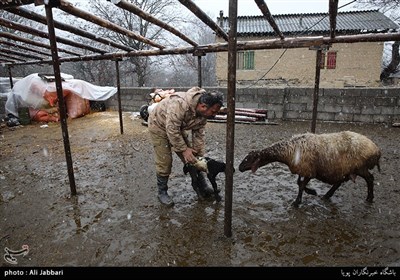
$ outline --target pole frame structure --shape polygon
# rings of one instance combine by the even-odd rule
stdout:
[[[117,93],[118,107],[120,126],[120,133],[122,134],[124,133],[123,126],[123,121],[122,110],[121,99],[120,80],[119,63],[120,59],[116,59],[115,62],[116,67],[117,83]]]
[[[234,147],[235,117],[235,106],[236,84],[236,63],[237,41],[237,0],[229,0],[229,26],[230,24],[228,43],[228,84],[227,107],[227,115],[226,152],[226,168],[225,175],[226,173],[225,194],[225,207],[224,230],[225,236],[230,237],[232,236],[232,212],[233,190],[233,179]]]
[[[57,48],[57,44],[56,40],[54,24],[53,19],[52,6],[49,4],[45,4],[46,15],[49,34],[50,43],[52,56],[54,73],[59,107],[60,114],[61,120],[60,119],[61,124],[64,147],[68,172],[71,194],[73,197],[77,194],[74,175],[72,158],[71,154],[67,123],[66,113],[66,109],[64,101],[63,91],[62,87],[60,65]]]

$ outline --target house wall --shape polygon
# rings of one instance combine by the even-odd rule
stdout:
[[[390,124],[393,122],[400,122],[400,88],[384,88],[321,88],[319,92],[317,119],[321,121],[346,122],[375,123],[383,123]],[[267,109],[267,116],[270,121],[279,120],[312,120],[313,98],[314,88],[310,87],[306,88],[271,88],[259,87],[257,88],[237,88],[235,98],[236,104],[236,108],[250,108]],[[141,106],[147,104],[150,99],[149,95],[152,91],[152,88],[121,88],[121,98],[122,110],[128,112],[138,112]],[[117,95],[114,96],[105,102],[108,110],[118,110],[118,102]],[[6,97],[0,97],[0,117],[3,118],[5,113],[4,107],[6,101]],[[206,90],[215,90],[223,92],[226,100],[227,92],[227,88],[223,87],[219,87],[211,88],[205,87]],[[189,88],[175,88],[176,91],[185,91]]]
[[[293,49],[277,49],[255,50],[255,70],[237,70],[237,78],[238,84],[246,85],[258,81],[257,85],[260,86],[266,84],[273,86],[314,86],[315,76],[316,51],[305,48],[297,48]],[[348,86],[361,86],[376,87],[380,85],[379,79],[381,70],[381,64],[384,42],[364,42],[366,43],[339,44],[335,44],[328,50],[337,52],[336,69],[321,69],[320,80],[320,87],[332,88],[336,88]],[[217,53],[216,70],[217,79],[219,86],[227,86],[227,66],[228,54],[224,52]],[[278,59],[279,61],[270,72],[268,72]],[[248,38],[251,40],[257,40],[257,38]],[[284,51],[285,53],[279,60],[279,58]]]

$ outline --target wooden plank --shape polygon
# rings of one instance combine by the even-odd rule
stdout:
[[[333,40],[329,37],[303,37],[299,38],[271,39],[253,41],[241,42],[237,42],[237,50],[273,49],[290,48],[309,48],[310,46],[323,45],[328,45],[332,43],[346,43],[369,42],[374,42],[395,41],[400,40],[400,32],[396,33],[378,34],[364,34],[356,35],[336,36]],[[158,50],[145,50],[134,52],[121,52],[109,53],[102,55],[89,55],[77,57],[60,58],[60,62],[86,61],[99,60],[105,60],[137,56],[175,55],[193,53],[196,51],[202,51],[206,53],[219,52],[226,52],[228,47],[228,43],[217,43],[215,44],[201,45],[197,48],[193,47],[183,47]],[[31,61],[23,63],[17,63],[14,65],[25,65],[41,63],[53,63],[50,59],[49,61]]]
[[[135,14],[144,19],[170,32],[188,43],[193,46],[198,46],[198,44],[183,34],[173,27],[149,14],[132,3],[130,3],[124,0],[118,1],[116,4],[116,1],[108,0],[106,0],[112,2],[117,6],[130,12]]]
[[[236,111],[251,112],[256,113],[267,114],[268,111],[265,109],[261,109],[245,108],[235,108]]]
[[[267,5],[264,0],[255,0],[255,1],[259,8],[262,12],[264,16],[267,20],[271,26],[278,36],[282,39],[284,39],[284,36],[277,25],[272,15],[269,10]]]
[[[80,29],[58,21],[53,21],[56,28],[78,35],[107,45],[109,45],[118,49],[126,51],[134,51],[134,49],[102,37],[100,37],[87,31]],[[35,21],[43,24],[47,24],[46,17],[41,15],[22,7],[14,8],[7,9],[7,11],[18,15]]]
[[[336,24],[338,8],[338,4],[339,0],[330,0],[329,3],[329,9],[330,27],[330,38],[335,38]]]
[[[205,13],[192,1],[190,0],[178,0],[180,3],[186,7],[201,20],[207,25],[214,31],[215,31],[217,35],[221,37],[226,41],[228,41],[228,36],[224,30],[219,26]]]
[[[16,7],[22,5],[32,4],[35,3],[35,0],[0,0],[0,9],[4,9],[12,7]]]
[[[253,122],[259,120],[256,117],[242,116],[235,115],[235,121],[237,120],[242,121],[246,121]],[[227,120],[227,115],[216,115],[215,118],[217,120]]]
[[[165,47],[161,45],[132,31],[122,27],[116,24],[109,21],[93,15],[83,10],[79,9],[75,7],[70,3],[64,0],[60,0],[61,4],[58,8],[70,14],[96,24],[103,27],[131,38],[152,46],[161,49]]]

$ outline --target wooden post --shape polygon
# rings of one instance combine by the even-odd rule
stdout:
[[[119,61],[117,58],[115,61],[116,66],[117,84],[117,90],[118,108],[120,124],[120,133],[123,134],[123,123],[122,110],[121,101],[120,84],[120,80],[119,65]]]
[[[225,202],[224,234],[228,237],[232,237],[232,209],[233,187],[233,174],[234,152],[234,141],[235,119],[235,105],[236,83],[236,64],[237,42],[237,0],[229,0],[229,24],[230,26],[228,42],[228,76],[227,78],[228,82],[227,111],[227,122],[226,145],[226,165]]]
[[[313,49],[317,49],[316,57],[315,76],[315,82],[313,98],[313,109],[312,113],[311,132],[315,134],[316,124],[317,115],[318,99],[319,93],[320,73],[320,69],[322,54],[322,47],[317,47]]]
[[[52,8],[48,3],[45,6],[47,23],[48,27],[50,43],[52,55],[54,73],[59,107],[60,112],[62,133],[64,144],[64,148],[66,159],[67,164],[71,195],[77,195],[74,176],[73,165],[71,154],[69,139],[66,114],[66,109],[64,101],[62,85],[61,79],[60,64],[58,55],[56,38],[53,19]]]
[[[8,65],[8,70],[10,85],[11,90],[13,87],[13,83],[12,76],[11,67],[12,66]]]
[[[193,56],[197,56],[198,58],[198,87],[202,88],[202,61],[201,57],[206,55],[207,54],[203,51],[196,50],[193,52]]]
[[[200,87],[201,89],[202,85],[202,60],[201,56],[196,57],[198,58],[198,87]]]

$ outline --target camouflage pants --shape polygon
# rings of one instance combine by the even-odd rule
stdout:
[[[163,177],[171,175],[172,163],[173,159],[172,154],[171,144],[168,139],[167,135],[161,135],[150,131],[150,134],[153,145],[156,168],[156,174]],[[188,138],[187,132],[182,132],[183,137],[187,145],[190,146]],[[184,162],[183,154],[177,152],[178,157]]]

